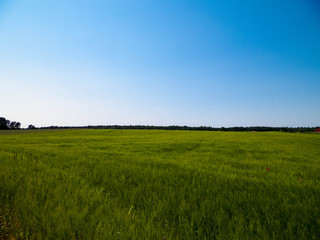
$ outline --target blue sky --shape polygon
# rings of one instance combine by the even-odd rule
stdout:
[[[115,1],[51,0],[46,1],[34,0],[0,0],[0,115],[12,120],[20,121],[23,127],[32,124],[39,126],[61,125],[136,124],[153,125],[228,126],[320,126],[320,3],[315,0],[296,0],[286,1],[266,0],[183,1],[119,0]]]

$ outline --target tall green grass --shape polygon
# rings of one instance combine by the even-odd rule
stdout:
[[[56,130],[36,131],[0,131],[0,213],[2,225],[0,235],[26,239],[282,239],[320,239],[320,134],[313,134],[238,132],[239,133],[148,130]]]

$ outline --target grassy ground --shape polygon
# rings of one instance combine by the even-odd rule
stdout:
[[[28,131],[0,131],[0,238],[31,239],[286,239],[320,239],[320,134],[237,132],[212,132],[145,130],[32,130]]]

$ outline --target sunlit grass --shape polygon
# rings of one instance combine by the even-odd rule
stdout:
[[[8,226],[8,221],[15,222],[9,230],[2,229],[0,233],[23,238],[40,239],[46,238],[53,239],[320,239],[320,233],[320,156],[320,134],[269,133],[243,132],[238,133],[182,131],[140,130],[62,130],[36,131],[0,131],[0,214]]]

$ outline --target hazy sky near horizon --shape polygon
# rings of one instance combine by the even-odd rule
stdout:
[[[219,1],[167,0],[157,1],[139,0],[85,0],[0,0],[0,116],[21,122],[23,127],[32,124],[37,126],[66,125],[97,125],[120,124],[214,126],[320,126],[320,3],[316,0],[293,0],[289,1],[267,0],[223,0]]]

